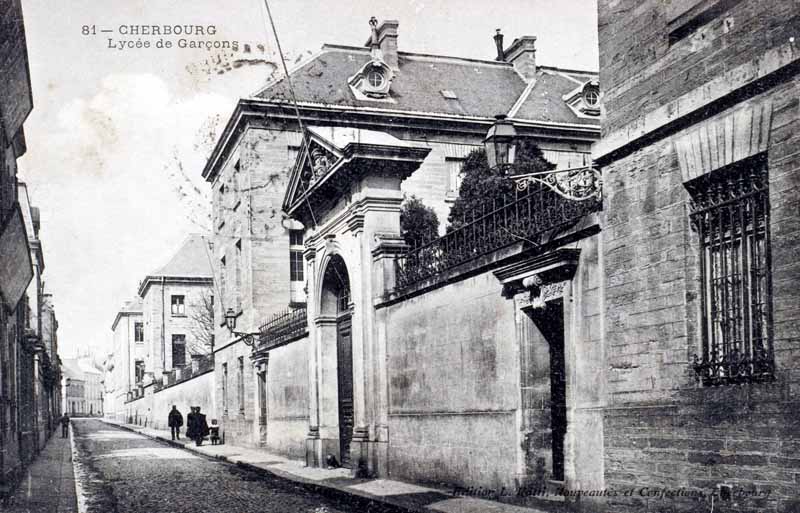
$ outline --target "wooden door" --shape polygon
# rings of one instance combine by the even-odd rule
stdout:
[[[566,385],[565,351],[564,346],[564,324],[563,301],[559,300],[547,302],[546,309],[537,310],[533,317],[534,322],[543,336],[547,340],[549,347],[550,379],[550,417],[552,461],[552,478],[557,481],[564,481],[564,441],[567,430]]]
[[[350,455],[350,446],[353,434],[354,421],[352,357],[352,338],[351,319],[349,315],[338,318],[337,326],[337,363],[338,385],[339,432],[341,465],[349,468],[351,464]]]

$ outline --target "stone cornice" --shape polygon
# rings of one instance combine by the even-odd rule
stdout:
[[[800,59],[800,52],[794,43],[790,42],[773,48],[751,60],[719,75],[714,79],[650,112],[642,114],[639,118],[606,135],[594,146],[593,159],[602,166],[617,159],[645,143],[647,137],[666,136],[669,132],[681,129],[691,116],[708,117],[730,106],[725,101],[738,102],[748,95],[752,96],[761,92],[761,88],[754,87],[752,91],[745,91],[759,81],[775,77],[788,80],[797,71],[787,72],[789,68],[796,67]]]
[[[202,285],[213,285],[213,277],[160,276],[155,276],[149,275],[142,281],[139,287],[138,293],[140,297],[144,298],[151,284],[157,284],[162,282],[166,284]]]
[[[459,133],[482,139],[496,119],[431,113],[333,105],[299,103],[298,107],[303,123],[311,125],[352,126],[380,131],[388,129],[407,129],[441,133]],[[297,120],[293,105],[286,102],[269,101],[255,98],[239,100],[203,169],[202,176],[206,181],[213,183],[219,171],[236,145],[240,135],[251,121],[262,121],[266,119],[277,127],[282,126],[297,130]],[[595,142],[600,134],[600,126],[514,119],[515,126],[520,135]]]
[[[373,261],[383,257],[393,257],[405,253],[408,249],[408,245],[401,236],[393,234],[389,234],[375,233],[375,240],[376,244],[372,251]]]

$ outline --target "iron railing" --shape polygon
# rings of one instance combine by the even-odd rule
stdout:
[[[472,212],[471,217],[463,220],[461,226],[434,240],[412,248],[405,254],[396,258],[396,290],[402,290],[421,282],[438,276],[450,269],[520,241],[536,244],[539,237],[548,232],[563,230],[575,224],[588,214],[602,210],[602,200],[599,181],[594,182],[594,192],[580,199],[568,197],[541,180],[525,183],[524,190],[519,186],[499,200],[484,203],[480,209]]]
[[[308,329],[307,310],[306,305],[293,308],[289,308],[275,314],[264,324],[260,328],[259,345],[272,347],[303,336],[307,333]]]

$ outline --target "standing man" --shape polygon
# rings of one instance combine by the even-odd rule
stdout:
[[[61,418],[60,421],[62,428],[62,438],[67,438],[68,436],[69,429],[70,419],[66,412],[65,412]]]
[[[202,443],[204,437],[208,436],[210,431],[207,422],[205,414],[200,413],[200,406],[194,408],[198,419],[197,422],[199,434],[196,443],[199,447]]]
[[[187,414],[186,421],[187,426],[186,435],[188,439],[194,440],[196,436],[197,428],[197,418],[194,407],[190,407],[190,413]]]
[[[172,440],[180,440],[180,428],[183,424],[183,418],[181,413],[177,409],[176,405],[172,405],[172,409],[169,413],[168,418],[168,424],[171,429]]]

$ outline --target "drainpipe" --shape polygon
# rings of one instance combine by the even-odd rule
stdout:
[[[166,360],[165,351],[165,278],[163,275],[161,278],[161,295],[162,303],[161,344],[162,375],[165,370],[165,364]]]

